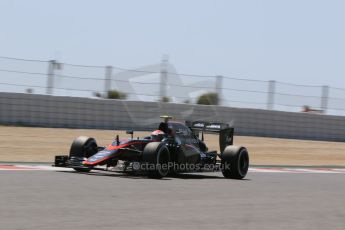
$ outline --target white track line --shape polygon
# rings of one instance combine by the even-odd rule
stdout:
[[[317,173],[328,174],[341,173],[345,173],[345,168],[302,168],[304,167],[296,168],[282,167],[278,168],[274,167],[251,167],[250,169],[249,167],[249,172],[256,173]],[[9,164],[0,164],[0,171],[38,171],[42,170],[43,171],[73,171],[73,169],[69,168],[55,167],[47,165],[29,165],[17,164],[13,165]]]
[[[18,165],[20,164],[13,165],[5,164],[7,165],[0,164],[0,171],[49,171],[70,171],[74,170],[70,168],[54,167],[46,165]]]
[[[345,173],[345,169],[329,168],[289,168],[286,167],[282,168],[251,168],[250,167],[249,172],[269,173],[311,173],[328,174],[341,173]]]

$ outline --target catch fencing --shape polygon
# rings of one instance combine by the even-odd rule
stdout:
[[[160,63],[132,69],[109,65],[105,66],[79,65],[64,63],[54,60],[47,61],[43,60],[32,60],[8,57],[0,57],[0,92],[11,92],[47,95],[81,97],[92,98],[106,98],[108,91],[115,90],[122,92],[128,101],[139,101],[156,102],[164,99],[173,103],[183,103],[192,106],[196,104],[200,95],[210,92],[217,93],[219,97],[219,105],[226,107],[241,108],[248,108],[295,112],[305,112],[345,116],[345,89],[327,86],[313,86],[274,81],[262,81],[249,79],[240,75],[226,75],[211,76],[179,73],[167,59],[163,59]]]

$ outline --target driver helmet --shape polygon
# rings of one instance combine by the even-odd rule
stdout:
[[[159,130],[156,130],[152,132],[151,135],[152,140],[159,141],[160,141],[164,138],[165,134],[163,131]]]

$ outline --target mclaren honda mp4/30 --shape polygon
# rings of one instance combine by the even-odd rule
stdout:
[[[161,178],[170,175],[187,172],[221,171],[225,178],[242,179],[246,176],[249,166],[249,156],[247,148],[233,145],[233,141],[234,129],[227,124],[214,122],[206,122],[198,121],[181,123],[172,120],[171,116],[161,116],[164,120],[150,136],[139,138],[133,138],[133,131],[127,131],[127,134],[131,134],[131,138],[123,140],[117,135],[114,141],[106,147],[102,147],[98,146],[95,139],[90,137],[81,136],[75,139],[71,146],[69,155],[63,155],[55,156],[55,161],[54,166],[59,167],[67,167],[72,168],[76,171],[86,173],[92,170],[108,170],[117,172],[140,173],[152,178]],[[220,154],[215,151],[209,151],[204,141],[204,132],[209,133],[215,133],[219,135],[219,144]]]

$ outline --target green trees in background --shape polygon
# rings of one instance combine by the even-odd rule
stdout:
[[[219,97],[217,93],[209,92],[207,93],[205,93],[199,96],[196,103],[202,105],[218,105],[219,103]],[[109,90],[107,93],[106,98],[111,99],[121,99],[123,100],[127,98],[127,94],[117,90]],[[160,99],[160,102],[164,102],[166,103],[171,102],[171,98],[166,96],[165,96]],[[190,101],[188,100],[186,100],[182,103],[190,103]],[[100,97],[100,94],[95,95],[96,97]]]
[[[217,93],[210,92],[208,93],[203,94],[200,96],[199,97],[197,101],[197,104],[206,105],[218,105],[219,101],[219,98]]]
[[[126,99],[127,97],[128,96],[124,93],[116,90],[109,90],[107,93],[107,98],[110,99]]]
[[[165,96],[163,97],[162,97],[160,101],[163,102],[167,103],[171,101],[171,99],[169,97]]]

